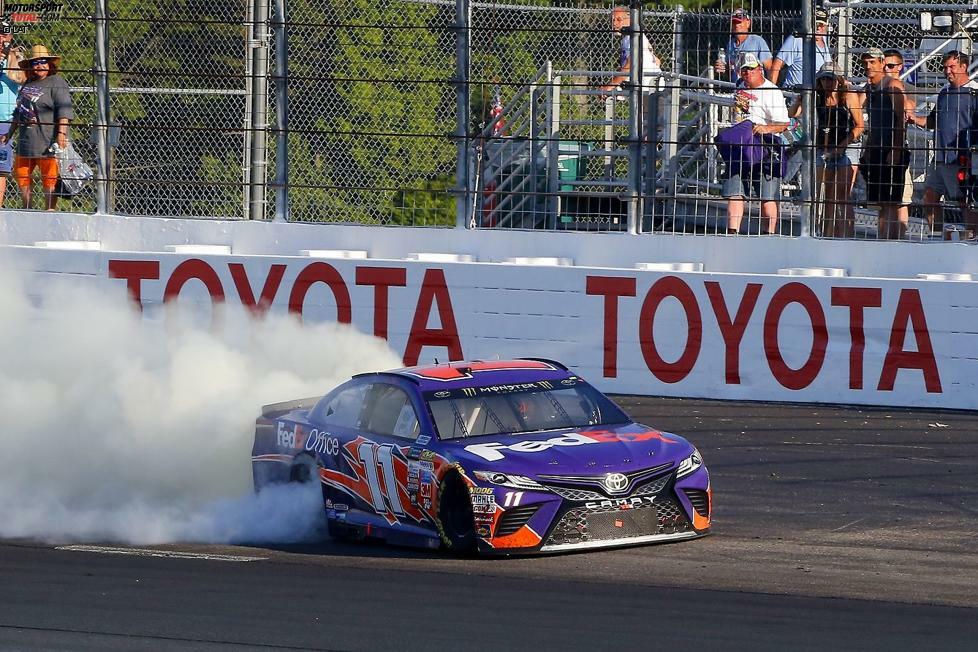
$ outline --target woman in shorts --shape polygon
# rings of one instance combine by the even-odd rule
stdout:
[[[829,61],[817,72],[815,94],[816,132],[814,139],[817,175],[818,201],[824,202],[824,209],[818,212],[818,221],[815,232],[819,235],[838,238],[853,237],[855,232],[854,207],[850,200],[858,168],[860,155],[859,142],[864,130],[861,93],[850,88],[839,66]],[[801,96],[790,109],[791,117],[798,117],[802,111]]]

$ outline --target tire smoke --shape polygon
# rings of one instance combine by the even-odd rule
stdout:
[[[125,289],[90,279],[82,280],[15,272],[0,264],[0,537],[37,539],[49,542],[118,542],[146,544],[182,541],[221,543],[302,541],[317,536],[323,523],[321,495],[316,486],[284,486],[253,494],[250,459],[255,420],[263,404],[320,395],[356,373],[402,366],[398,358],[383,341],[338,324],[302,325],[292,316],[269,314],[264,320],[253,320],[242,310],[226,306],[219,335],[158,311],[142,315],[125,299]],[[24,290],[28,279],[33,295]]]

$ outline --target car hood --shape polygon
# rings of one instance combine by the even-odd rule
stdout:
[[[533,476],[540,473],[558,475],[592,475],[612,469],[626,472],[678,461],[689,455],[692,450],[692,445],[680,436],[656,430],[640,424],[632,423],[625,425],[496,436],[489,436],[453,441],[449,447],[456,460],[470,470],[488,470]]]

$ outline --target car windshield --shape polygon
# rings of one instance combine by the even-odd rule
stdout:
[[[547,381],[425,392],[425,397],[438,432],[439,438],[443,440],[507,433],[517,433],[624,423],[630,420],[614,403],[579,378],[570,378],[559,381]]]

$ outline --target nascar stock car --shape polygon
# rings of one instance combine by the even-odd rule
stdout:
[[[492,554],[543,553],[690,539],[710,531],[712,498],[708,473],[698,450],[683,438],[636,423],[608,398],[556,361],[528,359],[460,362],[357,375],[323,397],[266,406],[256,424],[252,463],[255,489],[282,482],[320,482],[329,534],[336,538],[378,538],[397,544]]]

